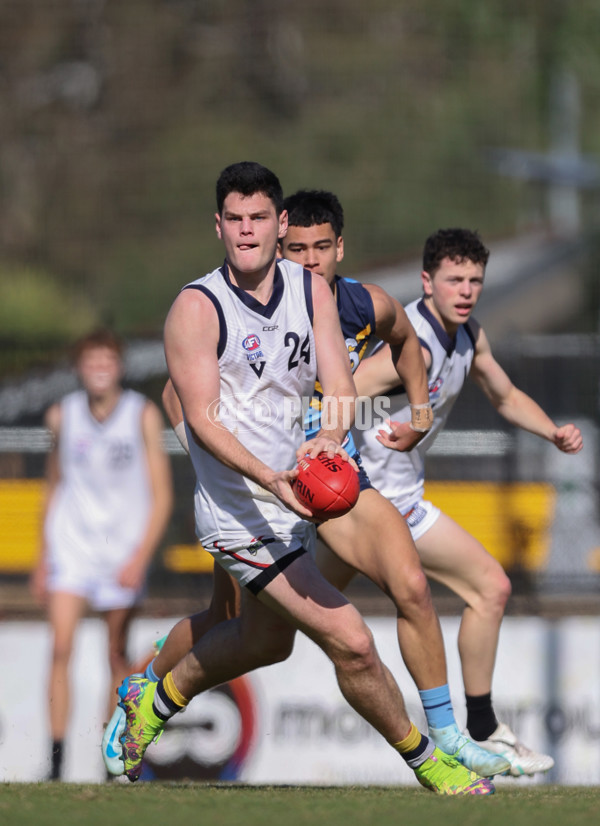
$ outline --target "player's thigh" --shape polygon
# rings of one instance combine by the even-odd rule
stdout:
[[[317,566],[324,577],[340,591],[344,590],[356,574],[356,569],[352,567],[342,560],[318,535],[315,555]]]
[[[240,611],[241,600],[240,587],[236,580],[219,564],[215,564],[213,574],[213,592],[211,600],[210,609],[211,613],[217,622],[229,619],[239,615]]]
[[[86,605],[85,597],[75,593],[59,591],[51,591],[48,596],[48,619],[52,628],[54,641],[53,640],[54,649],[66,656],[71,651],[76,627],[84,612]]]
[[[269,609],[290,627],[301,631],[322,647],[329,649],[332,645],[339,647],[349,644],[354,634],[364,631],[364,624],[357,611],[340,592],[324,579],[311,556],[303,554],[270,582],[257,596],[262,605]]]
[[[329,521],[319,528],[319,534],[332,550],[348,565],[364,574],[381,587],[387,589],[395,579],[406,581],[414,572],[422,576],[420,560],[409,530],[403,518],[394,506],[376,490],[368,489],[361,492],[357,503],[351,511],[342,517]]]
[[[473,595],[482,595],[496,577],[503,576],[503,570],[499,563],[491,556],[480,542],[446,514],[441,514],[432,526],[416,543],[423,567],[427,575],[448,587],[463,598],[468,598]]]
[[[278,610],[278,600],[270,597],[267,593],[272,587],[272,582],[257,594],[253,594],[246,588],[241,588],[239,620],[243,645],[245,650],[252,650],[258,644],[262,650],[282,649],[284,653],[280,659],[285,659],[291,653],[296,632],[296,626],[286,614]],[[280,579],[280,575],[274,579]]]

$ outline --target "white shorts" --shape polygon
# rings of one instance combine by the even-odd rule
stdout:
[[[85,599],[94,610],[102,612],[131,607],[143,597],[143,590],[137,590],[120,586],[115,575],[97,569],[95,570],[74,564],[65,564],[64,560],[57,559],[50,554],[48,562],[48,574],[47,587],[50,592],[63,592],[75,594]]]
[[[441,513],[440,509],[427,500],[420,500],[402,515],[410,530],[412,537],[415,542],[419,539],[432,527],[439,517]]]
[[[202,545],[214,558],[241,586],[245,586],[254,594],[258,593],[282,571],[297,558],[308,552],[314,556],[316,531],[312,523],[303,523],[308,527],[303,537],[297,536],[286,538],[267,536],[251,540],[231,537],[226,538]]]

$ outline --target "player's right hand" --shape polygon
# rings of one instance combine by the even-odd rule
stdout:
[[[295,513],[300,517],[308,521],[317,522],[313,517],[312,512],[298,501],[293,491],[292,484],[299,472],[297,467],[290,470],[274,472],[273,476],[268,485],[265,485],[286,507]]]

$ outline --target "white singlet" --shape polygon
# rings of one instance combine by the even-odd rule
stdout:
[[[381,423],[365,431],[352,431],[366,471],[374,487],[390,500],[405,517],[415,539],[424,533],[422,521],[433,513],[434,518],[427,520],[428,529],[440,513],[428,503],[423,503],[425,454],[444,425],[469,373],[474,354],[474,337],[468,323],[458,328],[455,338],[451,338],[428,309],[422,298],[408,304],[405,309],[421,343],[431,354],[431,364],[428,373],[430,399],[434,413],[434,422],[431,429],[415,448],[405,453],[386,448],[375,439]],[[397,391],[390,394],[390,420],[407,423],[411,418],[408,399],[403,387],[399,387]],[[420,523],[422,528],[416,534]]]
[[[199,289],[210,298],[219,316],[220,332],[218,359],[220,374],[220,398],[214,401],[214,411],[222,422],[248,450],[266,464],[278,470],[292,469],[296,464],[296,450],[304,439],[301,399],[311,400],[316,378],[315,348],[312,325],[312,305],[311,274],[299,265],[286,260],[277,263],[272,296],[265,306],[231,283],[226,265],[187,285],[185,289]],[[226,466],[198,445],[185,422],[191,460],[196,471],[195,508],[197,535],[203,546],[243,584],[258,590],[301,552],[312,547],[314,540],[314,526],[301,519],[264,488]],[[202,381],[202,365],[198,365],[198,381]]]
[[[118,573],[138,545],[147,526],[152,500],[141,422],[142,411],[147,401],[141,394],[130,390],[123,391],[114,410],[104,422],[97,421],[90,412],[86,393],[82,390],[67,395],[61,402],[61,419],[58,445],[60,480],[50,504],[45,526],[49,571],[48,587],[52,590],[68,591],[85,596],[96,609],[105,610],[129,606],[136,600],[136,591],[120,587],[117,582]]]

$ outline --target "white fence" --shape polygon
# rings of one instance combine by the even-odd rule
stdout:
[[[160,742],[149,749],[146,777],[236,780],[254,784],[412,784],[414,777],[388,745],[343,701],[329,662],[313,643],[300,634],[291,658],[283,664],[259,670],[234,683],[196,698],[187,710],[170,722]],[[600,784],[600,618],[570,618],[551,622],[538,618],[505,618],[501,635],[493,692],[497,713],[516,730],[524,742],[554,755],[556,767],[548,776],[517,780],[500,779],[497,785],[552,782],[575,785]],[[0,648],[4,664],[0,674],[0,781],[36,781],[46,776],[48,744],[45,689],[50,640],[46,623],[7,623],[0,627]],[[88,619],[80,625],[73,662],[73,715],[66,748],[65,780],[102,783],[104,776],[100,750],[107,680],[104,630],[100,620]],[[386,618],[368,619],[381,655],[400,683],[412,718],[424,731],[424,719],[416,690],[399,657],[394,620]],[[459,726],[465,724],[464,700],[456,646],[458,618],[443,618],[442,623],[448,656],[450,685]],[[175,620],[138,620],[133,627],[132,648],[135,655],[145,652],[153,640],[167,631]]]

